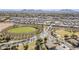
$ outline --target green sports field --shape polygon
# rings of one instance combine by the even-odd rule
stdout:
[[[27,33],[36,31],[36,28],[30,27],[19,27],[17,28],[13,28],[8,30],[8,32],[13,33]]]

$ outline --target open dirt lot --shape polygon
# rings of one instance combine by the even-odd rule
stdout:
[[[13,23],[9,23],[1,22],[0,25],[0,32],[8,27],[13,26]]]

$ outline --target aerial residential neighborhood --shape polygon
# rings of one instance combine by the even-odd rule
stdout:
[[[21,9],[22,10],[17,11],[19,10],[0,10],[0,50],[78,50],[79,48],[79,11],[74,9],[73,10],[69,9],[52,10],[48,11],[50,10],[41,10]]]

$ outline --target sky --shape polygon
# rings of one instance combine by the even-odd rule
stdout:
[[[79,0],[0,0],[0,9],[79,9]]]

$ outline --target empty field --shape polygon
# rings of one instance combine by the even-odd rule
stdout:
[[[0,22],[0,32],[5,29],[11,26],[13,26],[13,24],[11,23],[6,23],[2,22],[1,24]]]
[[[77,30],[76,32],[70,31],[72,32],[66,31],[66,30],[61,28],[61,29],[56,30],[55,32],[59,35],[60,35],[60,39],[61,38],[65,37],[63,36],[66,35],[70,36],[74,34],[78,36],[79,38],[79,32]]]

